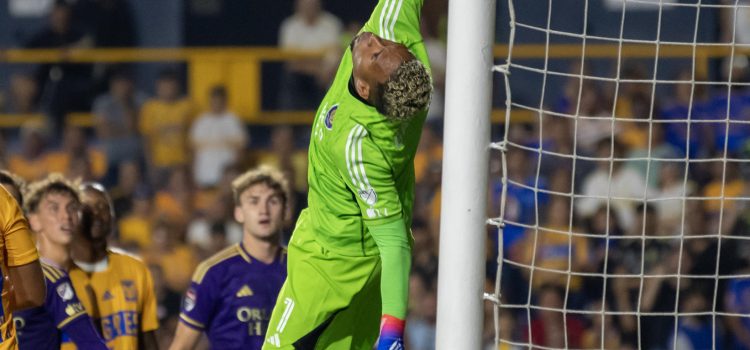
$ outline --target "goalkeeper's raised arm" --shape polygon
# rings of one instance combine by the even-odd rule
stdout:
[[[273,349],[370,349],[379,338],[379,349],[403,349],[404,320],[406,316],[411,255],[410,228],[413,208],[415,182],[413,162],[432,91],[427,54],[419,31],[422,0],[381,0],[360,32],[354,37],[344,55],[335,77],[315,116],[309,150],[309,206],[300,215],[288,249],[288,276],[272,314],[264,348]]]

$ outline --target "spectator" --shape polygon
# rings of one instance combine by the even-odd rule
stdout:
[[[38,103],[37,105],[39,89],[37,83],[30,74],[17,73],[10,76],[10,88],[6,103],[0,103],[2,112],[10,114],[33,114],[39,112]]]
[[[187,99],[180,97],[180,89],[177,74],[169,69],[161,72],[156,82],[156,97],[148,101],[143,105],[139,122],[139,130],[145,139],[146,156],[150,169],[151,179],[157,186],[161,185],[174,168],[187,165],[190,159],[187,138],[187,134],[192,116],[191,104]]]
[[[582,285],[581,276],[572,276],[569,280],[567,272],[585,272],[589,267],[589,242],[584,236],[570,236],[581,231],[570,226],[570,205],[569,200],[563,197],[553,197],[545,209],[539,213],[544,218],[543,225],[538,229],[528,229],[524,235],[521,247],[520,262],[526,265],[546,269],[542,271],[531,271],[532,289],[546,285],[569,288],[573,292],[578,292]]]
[[[70,111],[81,111],[90,109],[91,81],[91,67],[87,64],[63,63],[42,64],[38,69],[36,75],[37,85],[41,87],[43,92],[41,99],[42,107],[48,110],[51,117],[51,127],[52,135],[60,135],[63,127],[65,114]],[[91,47],[92,41],[81,29],[75,26],[71,19],[71,6],[65,1],[56,1],[50,13],[48,26],[33,36],[25,46],[29,48],[57,48],[65,50]]]
[[[553,348],[581,348],[584,326],[582,322],[574,316],[568,313],[563,313],[563,301],[564,291],[560,288],[555,286],[545,285],[538,290],[538,307],[544,308],[536,311],[531,322],[531,334],[527,334],[527,338],[533,346],[535,345]]]
[[[93,111],[96,131],[96,135],[106,156],[107,162],[107,175],[105,179],[105,184],[112,185],[117,182],[118,164],[130,161],[143,162],[143,147],[138,132],[138,114],[146,99],[145,95],[134,90],[132,78],[126,72],[120,71],[111,76],[109,83],[109,92],[96,98],[93,104]]]
[[[166,221],[160,220],[155,223],[153,227],[152,245],[150,250],[146,254],[147,260],[159,265],[164,272],[164,283],[167,290],[174,293],[178,293],[182,294],[189,287],[192,274],[198,264],[198,260],[194,253],[184,241],[184,233],[176,226]]]
[[[279,39],[279,46],[284,49],[295,50],[322,51],[337,47],[339,42],[339,36],[342,31],[342,24],[335,16],[327,12],[323,11],[320,0],[296,0],[294,14],[283,21],[280,28]],[[279,96],[279,107],[283,109],[315,109],[323,96],[324,91],[321,81],[327,84],[329,77],[319,77],[319,72],[329,70],[321,70],[321,59],[315,59],[311,58],[292,61],[287,64],[281,83],[281,88]]]
[[[696,119],[702,119],[707,117],[707,96],[705,86],[698,84],[692,84],[693,74],[690,70],[682,70],[675,79],[686,82],[674,84],[674,90],[670,98],[661,111],[661,118],[670,122],[663,123],[665,135],[665,141],[677,149],[682,157],[687,154],[692,158],[705,153],[710,145],[705,142],[705,133],[710,129],[699,123],[688,123],[687,120]]]
[[[84,170],[84,173],[90,173],[93,179],[99,179],[104,175],[106,167],[105,155],[96,148],[89,145],[83,129],[80,127],[69,125],[64,128],[62,144],[59,150],[48,153],[47,158],[48,169],[52,172],[65,173],[72,171]],[[84,166],[83,169],[79,166]]]
[[[8,166],[9,170],[28,181],[34,181],[40,179],[48,174],[47,141],[48,133],[45,127],[34,121],[27,121],[21,126],[20,139],[21,147],[20,152],[11,154],[8,160]]]
[[[140,189],[133,194],[132,201],[132,209],[127,214],[122,216],[118,222],[119,242],[124,246],[133,248],[137,251],[144,252],[151,248],[152,244],[153,212],[153,207],[150,195],[145,189]]]
[[[292,190],[304,192],[307,192],[307,150],[300,150],[295,148],[296,140],[294,130],[291,126],[285,125],[279,125],[274,127],[271,133],[271,143],[269,149],[261,153],[259,160],[259,165],[267,165],[284,171],[288,171],[288,177],[290,180],[290,185],[293,184]]]
[[[720,323],[717,322],[715,328],[709,316],[703,315],[698,315],[695,313],[704,313],[710,311],[709,303],[703,292],[695,288],[688,288],[680,298],[681,306],[679,311],[688,315],[678,318],[678,325],[676,334],[671,337],[668,348],[672,349],[691,350],[708,349],[712,348],[719,349],[724,349]]]
[[[728,281],[728,285],[726,293],[724,297],[724,305],[726,312],[744,315],[750,314],[750,304],[747,299],[750,294],[750,278],[736,278]],[[725,318],[728,330],[730,334],[731,349],[744,350],[750,349],[750,318],[732,316]],[[743,275],[750,272],[747,268],[747,263],[742,270]]]
[[[194,152],[193,173],[195,183],[200,187],[206,188],[215,186],[221,178],[222,172],[227,165],[235,163],[248,141],[248,137],[243,125],[236,115],[227,109],[227,93],[224,87],[218,86],[212,89],[210,96],[210,110],[199,117],[193,124],[190,131],[190,141]]]
[[[708,214],[717,218],[722,210],[726,211],[735,209],[743,203],[735,199],[731,199],[731,197],[739,197],[745,194],[745,185],[740,173],[739,165],[734,162],[715,161],[711,163],[711,180],[704,188],[703,193],[703,197],[711,198],[704,201],[705,210]],[[734,226],[729,223],[729,227]]]
[[[157,192],[155,198],[155,205],[157,217],[172,225],[180,227],[185,227],[192,215],[194,207],[193,188],[189,174],[185,167],[173,168],[169,174],[167,183],[165,187]]]
[[[137,162],[133,161],[126,161],[119,164],[118,178],[118,182],[110,191],[116,216],[121,218],[127,216],[133,208],[133,199],[138,191],[142,193],[149,193],[148,186],[144,183],[141,170]]]
[[[587,218],[594,214],[597,209],[608,201],[618,217],[618,221],[626,231],[630,229],[634,221],[633,212],[636,201],[641,200],[650,193],[645,179],[635,170],[622,164],[621,160],[617,161],[612,159],[622,159],[624,152],[622,145],[618,141],[607,138],[599,142],[597,148],[597,158],[596,169],[584,179],[582,193],[584,197],[577,201],[576,213],[583,219]],[[612,169],[610,178],[610,162]],[[612,147],[613,152],[609,153]],[[610,199],[607,197],[615,197]]]
[[[186,239],[187,243],[204,251],[206,254],[213,249],[217,237],[213,237],[216,229],[216,225],[221,225],[221,229],[226,235],[223,240],[228,244],[232,244],[240,242],[242,238],[242,227],[234,221],[232,214],[233,206],[230,205],[232,202],[231,198],[217,196],[211,203],[210,207],[208,207],[206,213],[198,216],[191,221],[188,226]]]
[[[676,199],[683,197],[690,196],[695,194],[695,184],[691,181],[684,182],[685,165],[674,162],[665,162],[661,168],[658,191],[655,196],[662,199],[654,203],[659,211],[659,224],[662,228],[665,234],[679,234],[683,217],[683,205],[684,199]],[[668,200],[664,198],[673,198]]]

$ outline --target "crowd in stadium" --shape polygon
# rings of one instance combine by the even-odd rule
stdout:
[[[688,68],[674,79],[687,81],[655,94],[651,83],[622,83],[617,92],[589,79],[570,78],[539,123],[513,124],[507,155],[506,224],[499,239],[496,229],[488,229],[486,290],[494,291],[499,241],[505,262],[502,272],[502,302],[507,305],[535,305],[531,312],[508,306],[501,308],[499,328],[503,339],[549,347],[670,349],[710,348],[714,334],[717,348],[750,349],[750,321],[736,316],[710,316],[711,310],[737,315],[750,313],[750,284],[746,278],[718,278],[750,272],[747,237],[750,221],[746,205],[750,187],[744,180],[750,171],[741,159],[750,158],[750,92],[743,87],[691,84],[692,71]],[[30,182],[56,172],[68,178],[102,182],[112,198],[117,224],[110,243],[143,257],[153,275],[158,303],[159,343],[167,349],[177,323],[182,299],[198,263],[242,238],[241,226],[235,221],[231,181],[248,169],[261,165],[277,167],[289,178],[293,193],[284,239],[288,240],[299,211],[306,206],[308,126],[249,126],[227,106],[228,90],[220,85],[210,91],[210,108],[200,111],[184,94],[184,75],[179,66],[165,67],[148,86],[136,86],[133,66],[54,63],[17,68],[0,94],[0,114],[46,114],[45,121],[32,120],[0,134],[0,166]],[[445,8],[425,25],[436,91],[414,164],[417,183],[413,225],[414,249],[407,336],[409,350],[434,348],[442,160],[442,87],[444,83],[445,45],[439,34],[444,23]],[[79,2],[79,7],[58,1],[49,14],[49,25],[22,45],[29,48],[130,47],[136,40],[126,1]],[[290,48],[317,49],[347,43],[356,27],[348,28],[313,0],[298,0],[296,12],[280,25],[279,46]],[[289,62],[280,78],[279,108],[315,110],[340,58]],[[500,213],[502,167],[500,154],[493,154],[490,165],[489,216]],[[737,82],[750,81],[747,57],[739,56],[720,74]],[[622,79],[650,79],[648,68],[635,61],[626,63]],[[484,335],[489,348],[495,341],[492,304],[486,303]],[[93,128],[64,122],[68,112],[91,112]],[[578,75],[581,66],[571,64],[571,72]],[[516,345],[502,344],[501,349],[516,349]]]

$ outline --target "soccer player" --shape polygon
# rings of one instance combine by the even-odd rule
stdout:
[[[28,224],[16,199],[5,188],[8,184],[0,186],[0,240],[0,262],[3,266],[2,273],[0,277],[1,302],[0,309],[0,350],[17,348],[16,332],[13,321],[13,313],[21,310],[41,306],[45,300],[45,291],[43,274],[39,261],[38,253],[33,242]]]
[[[378,347],[382,349],[401,349],[408,294],[408,277],[411,261],[410,227],[415,185],[413,161],[432,91],[428,60],[419,29],[422,0],[380,0],[370,18],[345,52],[333,83],[319,107],[313,126],[309,152],[309,206],[300,216],[289,246],[288,276],[271,317],[264,349],[371,349],[378,336],[378,319],[381,320]]]
[[[69,272],[74,288],[86,310],[90,314],[109,348],[117,350],[134,349],[158,349],[155,333],[158,327],[155,293],[150,272],[144,262],[137,258],[115,249],[108,249],[107,239],[113,229],[114,219],[112,203],[105,189],[98,183],[84,183],[80,188],[82,192],[81,229],[75,231],[71,249],[71,255],[74,263]],[[70,343],[64,343],[62,349],[71,349],[75,347]]]
[[[26,207],[31,228],[36,233],[46,286],[46,298],[43,306],[22,311],[14,315],[14,322],[17,330],[20,349],[59,349],[64,338],[74,342],[82,348],[103,350],[107,349],[101,337],[97,334],[92,322],[80,302],[64,269],[70,265],[69,245],[72,238],[72,232],[78,224],[78,211],[80,204],[79,190],[62,176],[53,174],[42,180],[32,183],[28,190]],[[20,194],[24,185],[17,180],[13,185],[5,185],[15,187]],[[23,197],[17,199],[23,204]]]
[[[206,333],[213,349],[261,349],[271,312],[286,275],[286,252],[280,245],[281,232],[288,203],[290,190],[287,180],[281,172],[267,167],[263,167],[243,173],[232,182],[235,205],[235,219],[243,225],[243,242],[231,246],[202,262],[194,273],[192,284],[185,297],[178,327],[170,350],[194,349],[202,331]]]

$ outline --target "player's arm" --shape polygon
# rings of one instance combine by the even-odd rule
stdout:
[[[200,339],[201,334],[204,330],[210,319],[210,311],[214,309],[215,295],[213,286],[218,286],[218,281],[213,280],[214,275],[209,273],[210,266],[201,263],[196,269],[193,275],[191,285],[184,297],[179,318],[180,320],[172,343],[170,347],[171,350],[193,349],[197,344]]]
[[[158,350],[158,342],[156,336],[156,331],[159,327],[157,315],[156,311],[157,305],[152,276],[145,264],[143,266],[143,286],[141,298],[142,305],[140,312],[140,328],[138,334],[138,338],[139,349],[152,350]]]
[[[139,342],[138,340],[140,350],[158,350],[159,348],[155,329],[154,331],[140,332],[139,335]]]
[[[8,278],[12,288],[11,299],[11,309],[18,310],[41,306],[45,301],[46,287],[36,248],[32,240],[29,226],[20,208],[13,197],[0,185],[0,202],[2,202],[2,210],[0,214],[2,234],[5,245],[5,261],[8,268]]]
[[[381,285],[382,313],[379,349],[389,349],[394,343],[403,343],[403,333],[408,301],[408,283],[411,264],[411,246],[409,236],[402,211],[402,206],[391,167],[383,153],[369,137],[367,130],[357,125],[351,131],[351,142],[347,142],[349,150],[341,150],[347,158],[345,162],[348,185],[353,192],[360,208],[367,228],[379,250],[381,261]]]
[[[106,350],[107,346],[95,329],[92,321],[77,296],[70,280],[68,276],[60,270],[46,265],[42,265],[42,269],[47,282],[47,294],[45,304],[45,308],[49,314],[51,314],[58,329],[62,330],[68,335],[78,348],[83,349]]]
[[[31,308],[38,307],[44,304],[45,292],[44,283],[39,260],[38,259],[29,263],[18,266],[8,266],[8,278],[12,286],[12,311],[21,310]]]
[[[364,26],[363,30],[367,32],[371,32],[382,38],[404,44],[408,47],[415,43],[423,41],[420,31],[420,19],[423,0],[379,0],[369,19]]]
[[[169,349],[172,350],[190,350],[194,349],[198,342],[200,338],[202,332],[188,326],[182,322],[180,322],[177,327],[174,337]]]

